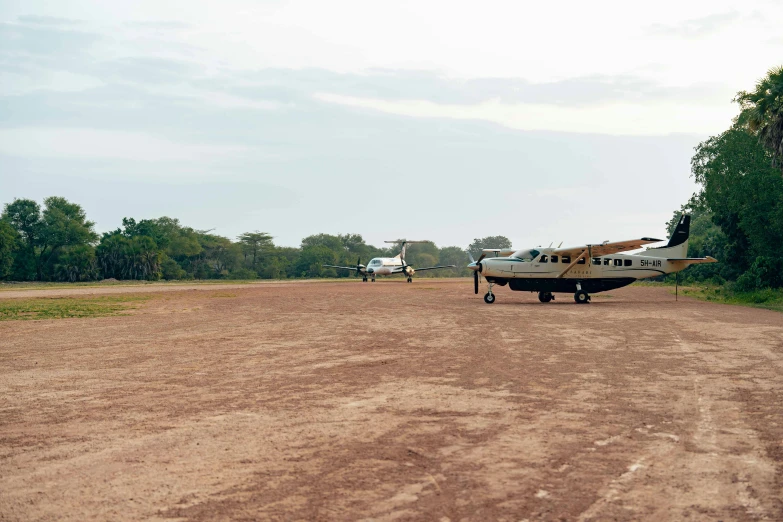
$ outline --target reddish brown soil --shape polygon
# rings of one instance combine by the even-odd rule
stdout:
[[[253,285],[246,287],[159,292],[128,317],[0,322],[0,520],[259,520],[405,519],[452,520],[783,520],[783,313],[675,299],[665,289],[633,287],[596,295],[590,305],[576,305],[568,294],[541,305],[533,294],[498,289],[498,302],[489,306],[472,293],[470,281]]]

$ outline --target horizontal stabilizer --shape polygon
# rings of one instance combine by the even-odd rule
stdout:
[[[714,263],[718,261],[711,256],[707,256],[703,258],[667,258],[666,260],[670,262],[681,262],[686,265],[708,263]]]

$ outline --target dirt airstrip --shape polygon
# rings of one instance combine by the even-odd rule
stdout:
[[[152,296],[126,315],[99,318],[0,322],[0,520],[332,520],[336,519],[515,520],[783,520],[783,313],[674,298],[663,288],[632,287],[596,295],[590,305],[576,305],[568,294],[542,305],[533,294],[499,289],[493,306],[472,293],[471,281],[418,281],[413,282],[269,284],[230,287],[77,289],[74,293],[143,292]],[[28,291],[0,292],[0,300],[34,295]],[[62,290],[38,290],[39,295],[55,295]]]

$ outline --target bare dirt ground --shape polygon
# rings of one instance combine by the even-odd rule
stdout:
[[[568,294],[541,305],[533,294],[498,289],[498,302],[489,306],[472,293],[471,282],[405,282],[250,285],[160,292],[126,317],[0,322],[0,520],[305,520],[359,519],[500,520],[783,520],[783,313],[681,299],[677,303],[665,289],[633,287],[596,295],[591,305],[576,305]]]

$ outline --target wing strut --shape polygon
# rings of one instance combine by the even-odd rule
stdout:
[[[567,273],[577,264],[580,259],[585,258],[588,254],[589,256],[588,250],[584,250],[581,254],[572,261],[557,277],[558,278],[563,278],[563,276]]]

